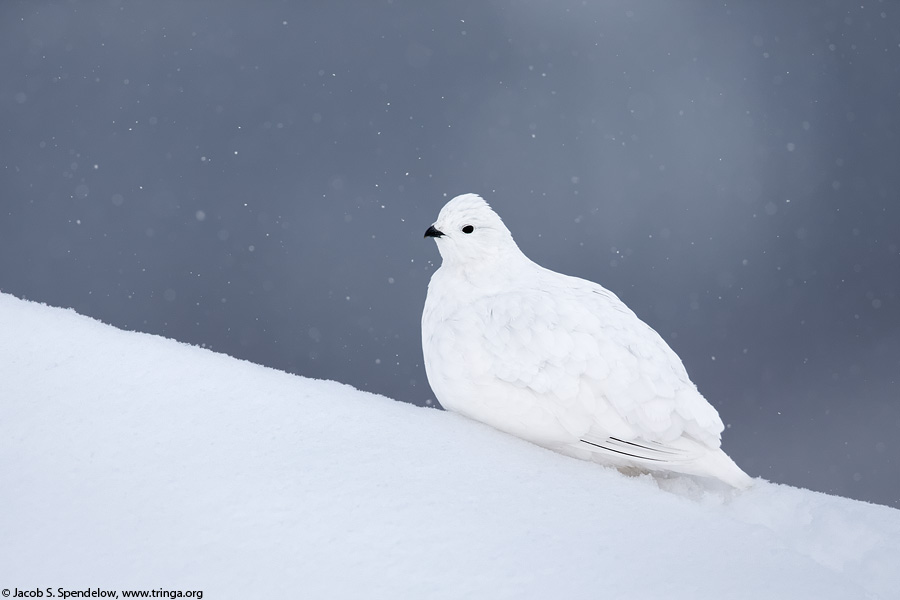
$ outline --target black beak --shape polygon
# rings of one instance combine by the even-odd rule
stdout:
[[[438,230],[432,225],[425,231],[424,237],[430,237],[439,238],[445,235],[444,233]]]

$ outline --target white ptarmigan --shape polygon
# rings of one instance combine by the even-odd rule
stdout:
[[[435,239],[443,263],[430,280],[422,320],[424,364],[431,388],[443,407],[555,451],[629,471],[662,471],[716,478],[738,488],[750,487],[752,480],[719,448],[723,422],[690,380],[680,359],[656,332],[633,313],[614,294],[596,283],[550,271],[529,260],[520,250],[501,219],[479,195],[465,194],[448,201],[424,235]]]

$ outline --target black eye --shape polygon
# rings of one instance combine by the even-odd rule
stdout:
[[[474,231],[474,227],[471,225],[467,225],[462,228],[462,232],[468,234],[472,233]]]

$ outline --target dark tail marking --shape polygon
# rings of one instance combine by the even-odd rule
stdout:
[[[635,458],[642,460],[646,460],[658,462],[666,462],[665,460],[647,457],[639,456],[641,455],[632,454],[619,450],[611,448],[582,439],[581,441],[592,446],[596,447],[612,452]]]
[[[677,455],[682,453],[665,449],[653,448],[643,445],[628,441],[622,440],[618,438],[610,437],[609,439],[614,441],[644,449],[653,452],[663,453],[668,454]]]

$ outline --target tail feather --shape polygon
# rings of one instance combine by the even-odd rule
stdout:
[[[675,472],[694,476],[715,478],[733,487],[742,490],[753,486],[753,479],[740,469],[734,461],[720,448],[712,448],[693,440],[684,437],[668,444],[664,444],[639,440],[624,440],[616,438],[596,439],[580,439],[580,448],[589,450],[594,461],[615,466],[650,471]]]
[[[746,489],[752,486],[755,481],[748,475],[720,448],[715,451],[710,452],[701,458],[698,462],[698,466],[702,466],[705,471],[711,476],[716,478],[740,490]]]

